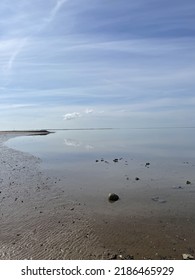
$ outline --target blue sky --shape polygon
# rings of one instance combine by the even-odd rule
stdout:
[[[18,1],[6,0],[1,0],[0,5],[0,129],[59,128],[102,127],[136,127],[171,126],[195,126],[195,1],[191,0],[133,0],[22,0]]]

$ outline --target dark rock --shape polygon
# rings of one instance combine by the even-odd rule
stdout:
[[[187,180],[186,183],[187,184],[191,184],[191,182]]]
[[[163,199],[161,199],[161,198],[157,196],[158,197],[153,197],[152,200],[156,202],[162,203],[166,203],[167,201]]]
[[[117,194],[113,193],[109,193],[108,198],[108,200],[113,202],[119,200],[119,196]]]
[[[96,160],[96,162],[99,162],[99,160]]]
[[[144,165],[147,167],[149,167],[150,163],[148,162]]]
[[[112,161],[114,162],[118,162],[118,159],[117,158]]]
[[[137,181],[141,179],[138,177],[135,178],[136,182]]]
[[[184,187],[182,186],[173,186],[173,189],[184,189]]]

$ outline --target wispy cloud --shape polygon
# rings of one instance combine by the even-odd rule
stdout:
[[[70,0],[57,0],[56,4],[55,5],[51,11],[49,16],[46,18],[46,22],[49,23],[51,23],[55,18],[59,10],[60,10],[64,3],[68,2]]]
[[[14,46],[14,48],[5,66],[4,67],[4,71],[6,75],[9,75],[10,74],[15,62],[18,56],[22,51],[26,44],[27,44],[28,38],[24,38],[20,40],[19,40],[18,44]]]
[[[19,104],[19,103],[17,104],[0,104],[0,108],[1,110],[5,109],[3,110],[12,109],[18,109],[18,110],[22,109],[26,109],[36,107],[38,106],[35,104],[27,104],[23,103]]]

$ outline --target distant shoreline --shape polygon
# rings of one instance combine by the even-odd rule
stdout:
[[[51,133],[55,133],[53,132],[51,132],[47,130],[10,130],[8,131],[0,131],[0,134],[11,134],[15,133],[13,134],[17,133],[15,134],[20,133],[28,133],[28,134],[30,133],[34,135],[46,135]]]

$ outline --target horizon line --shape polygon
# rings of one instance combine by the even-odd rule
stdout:
[[[79,128],[55,128],[37,129],[20,129],[0,130],[1,134],[3,132],[37,132],[50,131],[65,130],[63,131],[73,130],[71,131],[78,130],[115,130],[130,129],[134,130],[139,129],[190,129],[188,128],[193,129],[195,128],[195,126],[164,126],[160,127],[128,127],[124,128],[120,127],[109,127],[101,128],[103,127]]]

